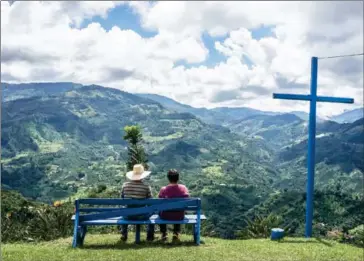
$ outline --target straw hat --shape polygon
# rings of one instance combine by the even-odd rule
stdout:
[[[140,164],[137,164],[133,166],[133,171],[130,171],[126,173],[126,177],[130,180],[141,180],[145,178],[150,175],[151,172],[150,171],[146,171],[144,170],[144,166]]]

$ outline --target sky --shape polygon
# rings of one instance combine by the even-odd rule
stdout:
[[[272,93],[292,93],[309,94],[311,56],[322,57],[358,53],[363,53],[363,1],[269,2],[258,1],[168,2],[85,1],[75,2],[1,1],[1,81],[13,83],[26,82],[74,82],[84,84],[95,84],[118,89],[133,93],[153,93],[163,95],[195,107],[248,107],[263,110],[287,112],[309,110],[308,102],[303,102],[272,99]],[[354,105],[319,103],[317,111],[319,116],[326,117],[363,106],[363,56],[319,60],[318,95],[348,97],[356,99]]]

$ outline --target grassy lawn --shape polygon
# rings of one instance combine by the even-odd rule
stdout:
[[[331,260],[364,261],[364,249],[334,242],[315,239],[308,240],[301,238],[287,238],[280,242],[273,242],[268,239],[242,240],[227,240],[208,238],[204,238],[204,242],[199,246],[195,246],[190,236],[182,236],[182,243],[160,242],[147,243],[143,242],[139,245],[134,245],[132,235],[127,243],[119,242],[119,235],[91,235],[86,236],[84,248],[80,249],[71,249],[71,238],[62,239],[50,242],[36,243],[3,244],[1,247],[2,260],[7,261],[46,261],[50,260],[55,261],[61,260],[68,261],[94,260],[103,261],[122,261],[126,260],[135,261],[167,261],[171,260],[180,261],[184,260],[193,261],[218,261],[223,260],[227,261],[262,260],[282,261],[297,260],[302,260],[306,261],[317,260],[327,261]]]

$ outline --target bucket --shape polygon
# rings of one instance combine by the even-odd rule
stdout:
[[[283,238],[284,236],[284,230],[280,228],[273,228],[271,231],[271,240],[279,240]]]

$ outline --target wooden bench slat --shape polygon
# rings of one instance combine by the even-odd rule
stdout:
[[[149,214],[156,213],[163,211],[181,209],[185,209],[189,206],[197,206],[198,202],[196,199],[189,199],[191,200],[186,200],[174,202],[163,202],[166,204],[159,204],[147,206],[141,206],[137,208],[118,208],[112,211],[108,211],[97,213],[87,214],[80,216],[80,221],[85,222],[83,221],[88,221],[106,219],[113,217],[122,216],[129,216]]]
[[[80,213],[84,213],[101,212],[114,211],[122,209],[126,209],[124,208],[108,207],[110,208],[80,208],[79,211]],[[184,210],[188,211],[197,210],[197,207],[195,206],[188,206],[183,209],[182,208],[182,212]]]
[[[158,215],[152,215],[149,220],[134,221],[130,220],[124,220],[123,217],[115,217],[107,219],[94,220],[90,221],[84,221],[80,223],[83,225],[112,225],[131,224],[129,225],[136,224],[193,224],[197,223],[197,215],[185,215],[185,219],[180,221],[165,220],[160,218]],[[206,220],[206,216],[205,215],[201,215],[201,220]],[[71,219],[74,220],[74,214]]]
[[[79,223],[82,225],[124,225],[122,224],[134,225],[141,224],[139,225],[154,224],[196,224],[197,220],[196,219],[192,219],[180,221],[175,221],[161,220],[163,219],[157,220],[135,221],[125,220],[121,219],[122,220],[100,220],[90,221],[86,221]]]
[[[149,204],[156,205],[174,202],[193,200],[198,200],[198,198],[184,198],[162,199],[157,198],[145,199],[128,199],[116,198],[112,199],[98,198],[88,198],[86,199],[78,199],[79,204],[96,205],[147,205]]]

